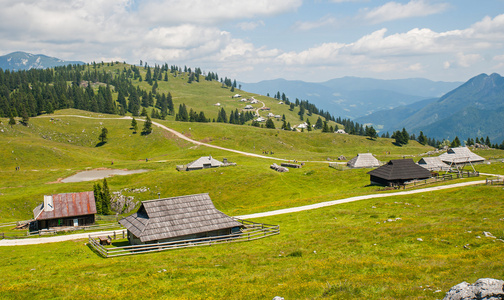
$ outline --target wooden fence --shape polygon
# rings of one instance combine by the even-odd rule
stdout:
[[[434,183],[441,181],[452,180],[458,178],[464,178],[477,177],[479,176],[479,172],[472,172],[466,171],[466,172],[447,174],[442,174],[423,180],[417,180],[411,181],[401,185],[399,185],[395,188],[401,189],[402,188],[404,189],[412,187],[424,185]]]
[[[84,231],[82,232],[90,231],[94,231],[108,229],[118,228],[122,228],[123,226],[117,223],[108,223],[106,224],[102,224],[85,226],[81,226],[73,227],[74,226],[56,228],[50,229],[45,229],[37,231],[23,231],[18,233],[16,232],[6,232],[0,233],[0,239],[18,239],[29,238],[37,236],[56,235],[60,233],[73,233],[76,231]],[[14,221],[13,226],[17,225]]]
[[[89,235],[89,243],[99,254],[106,258],[112,257],[139,254],[185,248],[201,246],[210,246],[215,244],[250,241],[260,239],[270,236],[279,234],[280,230],[278,225],[274,225],[264,224],[241,220],[236,220],[242,223],[245,227],[239,233],[227,235],[183,240],[151,244],[117,247],[112,245],[107,247],[100,244],[100,235]],[[126,230],[116,231],[113,235],[106,236],[112,241],[122,237],[124,239],[126,234]]]
[[[487,178],[486,181],[486,185],[493,185],[502,184],[500,185],[504,184],[504,178],[500,177],[495,177],[497,178]]]

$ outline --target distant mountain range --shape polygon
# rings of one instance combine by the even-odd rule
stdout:
[[[256,83],[240,83],[243,90],[260,94],[274,96],[277,92],[284,93],[292,102],[296,99],[307,100],[322,109],[329,111],[332,115],[352,119],[365,116],[379,111],[407,105],[426,99],[438,97],[459,86],[462,82],[436,82],[421,78],[390,80],[350,77],[343,77],[319,83],[314,83],[281,79],[263,81]]]
[[[447,139],[452,140],[457,136],[462,140],[469,138],[489,136],[492,143],[501,143],[504,138],[504,78],[495,73],[490,75],[481,74],[472,78],[468,81],[439,98],[426,100],[384,111],[377,112],[367,116],[355,119],[358,123],[371,124],[383,132],[388,131],[390,132],[404,128],[411,133],[422,131],[428,136],[438,139]]]
[[[14,52],[0,57],[0,68],[4,70],[19,71],[17,70],[41,69],[50,68],[58,66],[65,66],[69,64],[85,64],[84,62],[78,61],[66,61],[56,58],[38,54],[36,55],[24,52]]]

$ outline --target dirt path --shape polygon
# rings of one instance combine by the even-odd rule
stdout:
[[[461,187],[476,185],[485,183],[485,179],[478,181],[474,181],[454,184],[407,191],[389,193],[365,195],[330,201],[308,205],[265,212],[245,215],[235,216],[236,218],[243,219],[251,219],[298,212],[316,209],[346,203],[369,199],[390,197],[423,193]],[[104,231],[102,232],[98,232],[59,236],[39,238],[17,239],[6,239],[0,240],[0,246],[7,246],[30,245],[57,242],[87,238],[89,234],[98,235],[108,235],[113,234],[113,231]]]
[[[243,155],[261,158],[272,160],[283,161],[290,161],[285,159],[266,156],[258,154],[241,151],[214,145],[197,141],[190,138],[177,131],[159,123],[152,121],[152,124],[175,135],[176,136],[193,144],[207,147],[221,150],[235,153]],[[99,119],[109,120],[113,119],[126,120],[131,120],[133,117],[128,116],[117,118],[100,118],[84,116],[74,115],[57,115],[60,117],[75,117],[101,120]],[[146,122],[142,119],[136,119],[137,121],[141,121]],[[42,116],[40,117],[49,117],[49,116]],[[56,116],[50,116],[51,118]]]

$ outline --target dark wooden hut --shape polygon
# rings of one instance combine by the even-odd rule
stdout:
[[[239,222],[216,209],[207,193],[144,201],[137,212],[119,221],[128,231],[128,239],[131,245],[135,245],[157,243],[215,236],[227,235],[239,231],[243,225]]]
[[[431,173],[426,169],[414,163],[413,159],[398,159],[396,160],[391,160],[386,164],[380,167],[369,172],[371,184],[378,184],[388,186],[394,186],[403,184],[409,181],[427,179],[431,177]]]
[[[87,192],[71,193],[56,194],[48,196],[44,196],[44,202],[36,207],[33,211],[34,215],[34,221],[32,222],[31,229],[35,230],[46,229],[54,227],[71,226],[84,226],[94,224],[95,220],[96,208],[94,194],[91,190]]]

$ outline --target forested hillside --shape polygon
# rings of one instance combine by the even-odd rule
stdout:
[[[303,125],[297,129],[297,125],[305,123],[306,131],[317,130],[332,132],[338,129],[336,122],[350,134],[366,135],[367,130],[363,125],[347,119],[335,118],[331,113],[320,109],[309,101],[296,99],[291,101],[284,95],[275,95],[271,98],[257,95],[240,90],[235,80],[220,77],[214,72],[203,72],[199,67],[194,69],[165,64],[152,67],[146,64],[138,66],[118,62],[102,63],[81,65],[69,65],[52,69],[35,69],[19,71],[0,70],[0,117],[14,118],[20,117],[25,124],[30,117],[52,113],[56,110],[72,108],[94,112],[110,114],[140,116],[187,122],[220,122],[241,125],[245,124],[261,127],[303,131]],[[255,97],[259,97],[256,105],[249,110],[243,107]],[[253,120],[262,115],[265,120]]]

